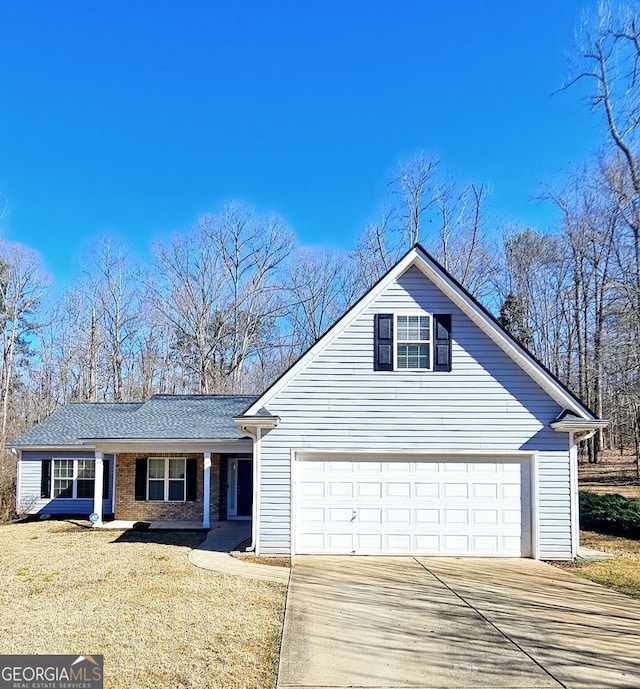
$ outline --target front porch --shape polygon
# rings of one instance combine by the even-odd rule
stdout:
[[[111,454],[112,462],[106,463],[100,450],[95,452],[94,495],[92,520],[95,526],[110,529],[208,529],[217,523],[229,520],[251,520],[253,500],[253,461],[250,453],[202,451],[185,443],[182,447],[162,448],[163,452],[153,448],[127,448]],[[112,473],[113,491],[111,498],[111,522],[104,518],[102,490],[103,473],[107,466]]]

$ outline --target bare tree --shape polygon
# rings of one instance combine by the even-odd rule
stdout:
[[[293,236],[281,218],[275,215],[259,216],[242,204],[235,202],[224,207],[218,215],[205,217],[201,222],[202,231],[220,258],[222,274],[224,278],[221,304],[227,331],[226,336],[220,344],[225,348],[219,350],[220,358],[223,363],[229,391],[240,392],[243,388],[243,369],[248,359],[262,349],[271,347],[277,338],[276,327],[277,318],[283,313],[280,272],[283,263],[293,249]]]
[[[401,197],[401,207],[400,214],[407,238],[407,249],[421,241],[421,218],[434,201],[432,185],[440,162],[435,158],[428,157],[425,153],[420,153],[412,159],[399,165],[398,173],[390,183],[391,189]]]
[[[291,334],[292,344],[298,354],[314,343],[344,312],[348,305],[351,297],[350,261],[343,253],[320,248],[301,248],[296,251],[288,265],[285,279],[286,309],[286,319],[289,324],[288,330]]]
[[[117,246],[111,238],[104,237],[94,248],[85,268],[88,290],[86,294],[90,304],[89,339],[89,383],[92,399],[97,396],[96,370],[99,356],[98,329],[103,333],[102,347],[104,351],[105,362],[110,374],[105,382],[111,391],[109,397],[115,401],[121,401],[131,396],[130,380],[125,390],[125,379],[130,378],[128,368],[134,365],[132,353],[140,327],[140,302],[138,269],[129,262],[127,251],[123,246]]]
[[[7,439],[10,402],[16,375],[16,368],[20,358],[28,353],[30,346],[29,337],[38,331],[40,325],[37,318],[37,310],[49,284],[49,278],[45,273],[40,257],[34,252],[16,243],[1,242],[0,247],[0,345],[1,349],[0,390],[1,407],[0,426],[0,447],[4,448]]]
[[[472,183],[461,187],[452,178],[436,187],[432,206],[433,222],[437,227],[437,236],[433,236],[426,246],[450,273],[470,292],[479,299],[488,298],[492,288],[495,267],[485,230],[484,206],[489,192],[485,184],[477,185]]]
[[[212,393],[215,386],[215,359],[219,343],[225,334],[225,324],[220,314],[220,304],[223,287],[223,276],[220,258],[202,228],[197,228],[186,236],[174,235],[168,243],[159,243],[154,246],[155,273],[149,275],[146,282],[148,299],[156,312],[156,318],[163,318],[173,331],[173,349],[179,353],[181,366],[195,375],[196,391],[205,394]]]

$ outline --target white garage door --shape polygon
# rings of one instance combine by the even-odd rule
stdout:
[[[309,456],[296,459],[294,491],[294,546],[296,554],[399,554],[461,556],[500,556],[525,557],[531,555],[530,482],[528,461],[466,457],[462,460],[404,459],[381,461],[358,458],[327,459]]]

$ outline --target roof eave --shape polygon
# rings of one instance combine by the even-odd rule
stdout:
[[[241,432],[246,432],[245,429],[248,428],[273,429],[279,424],[281,420],[279,416],[248,415],[244,416],[234,417],[234,421]]]
[[[94,449],[89,445],[83,445],[79,444],[71,445],[70,444],[64,445],[56,445],[48,444],[44,445],[34,444],[22,445],[20,444],[16,445],[9,443],[6,447],[11,450],[15,449],[22,452],[27,451],[49,451],[53,452],[64,451],[79,451],[89,449]]]
[[[588,432],[607,429],[610,421],[604,420],[597,420],[561,419],[550,423],[550,425],[553,430],[559,432],[571,432],[575,433]]]

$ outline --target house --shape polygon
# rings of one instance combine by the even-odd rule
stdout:
[[[155,396],[143,404],[68,404],[12,443],[19,454],[18,499],[35,513],[92,512],[98,526],[107,513],[126,520],[200,520],[205,528],[217,520],[251,518],[253,545],[258,554],[394,554],[499,556],[562,559],[574,558],[578,544],[577,442],[606,426],[521,346],[420,246],[414,247],[262,396]]]

